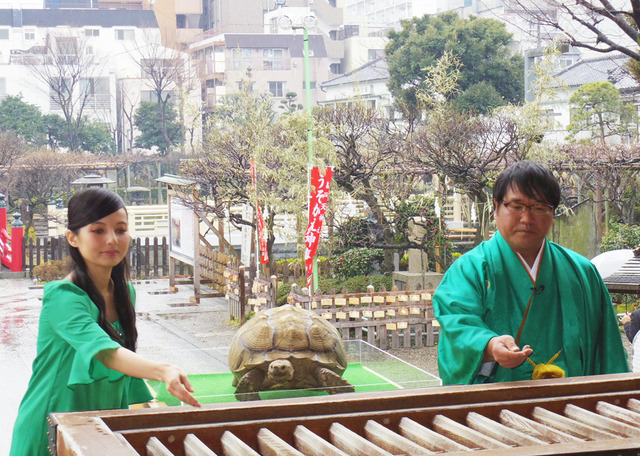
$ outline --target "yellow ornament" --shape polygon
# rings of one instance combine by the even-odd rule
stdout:
[[[535,380],[539,379],[558,378],[565,378],[565,371],[561,368],[557,366],[552,364],[563,350],[559,350],[547,363],[542,363],[536,364],[529,358],[526,360],[535,367],[534,368],[531,379]]]

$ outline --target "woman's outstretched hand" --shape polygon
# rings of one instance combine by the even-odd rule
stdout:
[[[167,391],[173,396],[185,403],[195,407],[200,407],[201,405],[193,396],[192,394],[194,390],[187,375],[182,372],[178,367],[171,365],[167,365],[165,370],[166,372],[163,381],[165,383]]]

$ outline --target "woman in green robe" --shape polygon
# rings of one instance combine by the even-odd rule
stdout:
[[[438,360],[439,372],[444,384],[463,384],[531,380],[535,365],[549,363],[553,358],[554,373],[575,376],[628,372],[627,360],[609,293],[595,267],[586,258],[545,239],[553,221],[553,213],[560,200],[560,187],[550,171],[536,163],[518,162],[500,175],[494,187],[495,218],[498,230],[491,240],[484,242],[454,262],[443,278],[433,297],[435,315],[441,326]]]
[[[79,411],[102,409],[128,408],[130,404],[149,401],[151,397],[142,377],[166,382],[168,391],[183,402],[199,407],[192,394],[193,390],[186,375],[173,365],[149,361],[135,354],[137,335],[134,310],[135,292],[128,280],[128,269],[126,255],[130,239],[127,229],[127,213],[122,199],[112,192],[99,188],[90,188],[75,195],[69,200],[67,238],[73,263],[72,272],[63,280],[45,284],[42,309],[39,322],[37,352],[29,385],[20,405],[13,432],[10,456],[32,456],[49,454],[48,446],[55,447],[55,435],[48,435],[48,414],[52,412]]]

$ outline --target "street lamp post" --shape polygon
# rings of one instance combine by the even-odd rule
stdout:
[[[309,205],[311,198],[311,172],[313,165],[314,154],[313,148],[312,120],[311,115],[312,107],[310,81],[310,63],[309,40],[308,30],[315,28],[317,24],[317,20],[315,16],[311,15],[306,16],[299,22],[295,23],[292,19],[287,16],[283,15],[278,20],[280,27],[284,29],[303,29],[303,49],[304,71],[306,106],[306,111],[308,115],[307,126],[308,164],[307,176],[308,190],[308,199]],[[313,273],[312,292],[318,288],[317,258],[313,257]],[[276,4],[280,7],[284,5],[286,0],[276,0]]]

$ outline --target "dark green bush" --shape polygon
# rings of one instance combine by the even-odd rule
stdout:
[[[333,236],[333,248],[332,250],[334,254],[339,254],[354,248],[372,248],[376,240],[372,233],[373,226],[371,220],[361,217],[354,217],[347,220],[338,226],[335,230]]]
[[[388,276],[374,275],[372,276],[362,276],[352,277],[346,280],[336,291],[341,293],[343,288],[347,288],[349,292],[366,292],[369,285],[373,285],[375,291],[379,291],[382,285],[388,290],[392,290],[393,282],[392,278]]]
[[[640,225],[630,225],[611,221],[608,234],[604,236],[601,244],[600,251],[603,252],[620,249],[634,249],[640,245]]]
[[[338,295],[346,288],[351,293],[361,292],[363,293],[367,291],[367,285],[373,285],[376,292],[384,285],[387,290],[391,289],[393,285],[392,278],[387,276],[375,275],[363,276],[351,277],[345,281],[341,281],[335,278],[331,278],[319,279],[318,288],[324,293],[328,293],[333,289]],[[287,303],[287,297],[291,290],[292,283],[283,284],[279,283],[277,293],[277,304],[282,305]],[[306,282],[303,278],[296,282],[301,288],[306,286]]]
[[[344,281],[348,278],[363,275],[367,275],[374,271],[380,264],[383,260],[383,253],[382,249],[356,248],[346,251],[332,260],[333,270],[335,275],[339,280]]]

